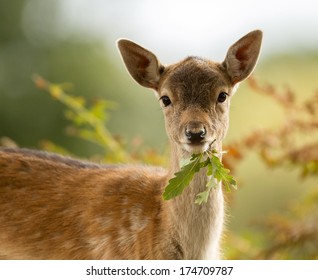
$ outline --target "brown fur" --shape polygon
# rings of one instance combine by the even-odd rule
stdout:
[[[113,259],[153,259],[164,249],[156,244],[156,240],[166,239],[158,229],[162,228],[165,214],[161,210],[162,201],[161,197],[162,187],[166,181],[166,172],[157,168],[137,166],[107,167],[95,165],[87,165],[83,162],[73,160],[70,165],[68,159],[53,155],[33,153],[16,150],[13,157],[13,153],[5,150],[0,151],[0,221],[1,226],[0,239],[0,254],[3,258],[26,259],[33,258],[38,259],[100,259],[104,258]],[[107,241],[107,253],[101,244]]]

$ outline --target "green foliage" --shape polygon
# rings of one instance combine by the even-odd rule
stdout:
[[[194,203],[199,204],[206,203],[208,199],[210,192],[212,188],[216,188],[221,181],[226,186],[226,190],[229,191],[231,186],[236,188],[236,182],[230,174],[229,176],[229,170],[224,167],[219,158],[216,151],[211,152],[207,153],[193,154],[190,161],[182,166],[180,171],[176,172],[174,177],[170,179],[168,185],[165,189],[163,196],[164,199],[167,200],[171,199],[181,194],[184,190],[190,183],[196,173],[200,171],[203,168],[207,168],[206,173],[209,179],[206,185],[206,190],[198,194]]]
[[[38,0],[17,0],[13,1],[0,1],[0,137],[8,136],[24,147],[37,148],[40,139],[48,139],[79,156],[87,157],[101,149],[88,142],[69,137],[64,130],[68,122],[63,116],[63,106],[53,102],[44,95],[35,90],[30,78],[35,73],[39,73],[53,81],[71,81],[76,87],[76,94],[89,99],[101,96],[114,100],[120,100],[127,91],[126,81],[122,76],[128,80],[129,76],[124,76],[116,66],[116,59],[119,60],[114,43],[111,48],[107,48],[103,39],[90,37],[88,41],[85,33],[72,31],[61,23],[61,6],[59,1],[51,0],[44,1]],[[120,101],[121,107],[129,113],[129,106]],[[113,121],[109,126],[114,131],[118,124]],[[120,131],[127,131],[120,127]]]
[[[237,189],[237,184],[233,177],[229,174],[230,170],[225,168],[223,164],[221,162],[218,156],[216,156],[216,151],[213,151],[207,159],[206,161],[206,165],[208,169],[207,174],[210,178],[206,186],[206,190],[198,194],[195,203],[199,204],[206,203],[208,199],[209,195],[210,192],[212,188],[215,188],[219,185],[217,184],[222,182],[225,187],[227,192],[230,192],[231,188]]]
[[[130,156],[126,153],[121,145],[114,138],[105,125],[108,116],[105,109],[113,107],[113,103],[103,100],[98,101],[89,108],[85,103],[87,102],[81,97],[73,97],[65,93],[64,89],[70,89],[70,84],[53,84],[45,80],[40,76],[35,77],[35,82],[38,88],[48,91],[52,97],[56,99],[67,107],[65,115],[72,123],[75,129],[73,132],[78,136],[84,139],[95,143],[104,149],[106,155],[104,159],[106,161],[119,161],[126,162],[130,160]]]
[[[192,156],[189,163],[182,166],[181,170],[174,174],[176,176],[169,180],[169,183],[165,190],[163,194],[163,199],[167,200],[171,199],[181,194],[182,194],[183,190],[188,186],[193,178],[194,174],[198,172],[200,170],[201,166],[201,161],[203,156],[202,154],[198,154]]]

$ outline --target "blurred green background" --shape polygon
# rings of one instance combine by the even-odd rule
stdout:
[[[117,104],[111,112],[107,126],[113,134],[128,142],[132,139],[142,139],[143,146],[153,148],[161,154],[167,151],[167,142],[162,115],[158,102],[150,90],[139,87],[128,75],[116,49],[115,40],[120,37],[128,37],[151,49],[165,63],[174,62],[188,55],[200,55],[221,61],[229,46],[250,30],[258,28],[264,31],[264,44],[262,54],[254,75],[258,80],[271,83],[279,88],[291,87],[297,94],[297,98],[304,99],[318,90],[318,39],[317,34],[318,22],[313,1],[306,5],[296,2],[286,7],[282,4],[272,5],[271,1],[261,4],[250,1],[227,1],[217,4],[212,1],[162,1],[156,3],[156,14],[147,1],[107,1],[1,0],[0,5],[0,137],[8,137],[22,147],[39,148],[42,140],[50,140],[80,157],[88,157],[99,151],[95,146],[65,133],[68,122],[64,116],[64,107],[49,96],[35,87],[32,78],[36,73],[55,83],[70,82],[75,86],[71,92],[93,101],[102,98],[113,101]],[[240,188],[235,194],[229,210],[228,229],[242,234],[256,221],[285,207],[293,201],[298,201],[306,191],[317,186],[317,176],[301,181],[297,170],[284,168],[270,169],[252,152],[238,167],[236,174]],[[243,83],[232,101],[230,129],[225,144],[237,140],[255,128],[275,127],[285,118],[282,110],[266,97],[255,94]],[[237,5],[229,10],[228,5]]]

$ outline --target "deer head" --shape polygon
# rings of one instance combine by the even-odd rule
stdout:
[[[127,70],[137,83],[145,87],[154,89],[157,96],[160,100],[164,115],[167,133],[173,146],[183,155],[205,152],[212,148],[218,148],[228,129],[230,101],[239,83],[248,77],[255,67],[260,51],[262,36],[262,31],[256,30],[247,34],[231,46],[228,51],[225,59],[221,64],[207,59],[191,56],[177,63],[167,66],[162,65],[153,53],[131,41],[124,39],[118,40],[118,46]]]

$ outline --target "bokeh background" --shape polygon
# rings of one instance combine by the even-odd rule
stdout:
[[[131,39],[153,51],[164,64],[173,63],[189,55],[198,55],[222,62],[229,46],[252,29],[260,29],[265,33],[260,60],[253,76],[260,83],[269,83],[278,90],[292,90],[297,100],[305,100],[318,91],[318,3],[309,0],[297,1],[260,1],[244,0],[236,1],[172,0],[154,1],[138,0],[130,1],[90,0],[0,0],[0,136],[2,143],[13,140],[19,146],[42,149],[44,141],[50,141],[66,149],[76,156],[88,158],[100,151],[95,145],[66,133],[69,122],[64,116],[65,107],[35,86],[32,78],[37,74],[55,83],[70,82],[73,86],[72,93],[90,100],[105,99],[112,101],[116,104],[109,114],[107,126],[114,136],[127,144],[128,151],[135,143],[141,149],[151,149],[160,154],[167,154],[167,138],[165,134],[163,119],[158,102],[150,90],[141,88],[127,74],[116,48],[116,40],[123,37]],[[229,197],[228,224],[228,233],[225,238],[226,257],[231,258],[252,258],[263,240],[256,237],[268,229],[259,227],[259,222],[276,213],[289,213],[289,206],[301,203],[306,195],[318,187],[317,176],[301,178],[299,169],[291,167],[269,167],[256,151],[246,154],[234,169],[240,188]],[[232,144],[256,129],[274,129],[286,120],[286,110],[265,95],[256,93],[246,83],[241,85],[232,102],[230,130],[224,144]],[[317,139],[317,135],[306,135],[309,141]],[[306,259],[304,254],[295,255]]]

